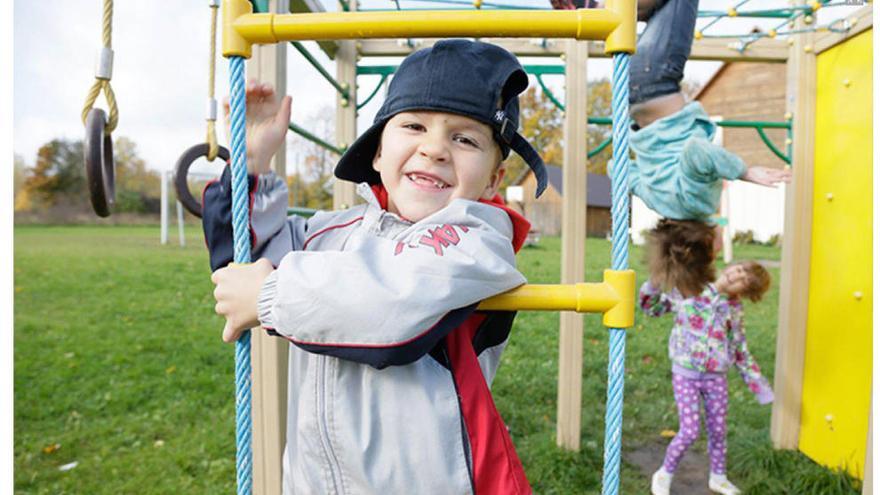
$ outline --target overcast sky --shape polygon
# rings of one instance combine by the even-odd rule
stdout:
[[[152,169],[170,170],[185,148],[205,141],[205,102],[208,92],[208,68],[210,13],[207,0],[115,1],[112,46],[115,54],[111,84],[117,97],[120,120],[113,137],[127,136],[137,144],[139,153]],[[87,92],[94,80],[94,60],[101,43],[101,0],[19,0],[14,2],[14,95],[13,150],[32,165],[38,147],[54,138],[82,139],[83,129],[80,114]],[[309,129],[310,117],[335,103],[335,92],[295,50],[288,48],[288,90],[294,97],[293,121]],[[721,65],[711,62],[690,62],[685,77],[702,83]],[[227,62],[222,59],[217,62],[216,89],[218,98],[228,93]],[[610,60],[591,60],[588,70],[591,78],[610,76]],[[740,25],[715,25],[716,32],[748,32],[741,20],[756,25],[754,20],[739,19]],[[381,98],[362,110],[359,128],[363,129],[378,108]],[[360,96],[364,99],[378,79],[373,76],[360,78]],[[335,67],[313,43],[306,43],[313,53],[333,75]],[[725,0],[702,0],[701,10],[726,9],[729,2]],[[507,4],[546,6],[548,0],[503,0]],[[360,3],[369,7],[394,7],[390,0],[366,0]],[[788,2],[773,0],[754,0],[748,5],[783,6]],[[558,88],[564,78],[556,76],[545,79]],[[427,6],[411,0],[399,0],[403,6]],[[363,64],[391,63],[390,60],[366,59]],[[322,0],[328,9],[335,9],[332,0]],[[106,109],[102,94],[96,105]],[[533,63],[537,60],[522,59],[523,63]],[[552,63],[545,59],[537,59],[538,63]],[[226,137],[218,131],[221,144]]]

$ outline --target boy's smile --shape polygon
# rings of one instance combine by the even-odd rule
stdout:
[[[502,155],[489,126],[470,118],[449,113],[429,111],[401,112],[391,118],[384,127],[379,148],[373,162],[373,167],[380,175],[383,184],[388,193],[388,210],[408,220],[416,222],[441,209],[457,198],[473,200],[493,198],[504,175],[505,169],[500,163]]]

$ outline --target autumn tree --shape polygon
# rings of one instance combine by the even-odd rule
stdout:
[[[533,145],[547,165],[563,166],[563,142],[564,112],[557,107],[553,100],[541,90],[533,85],[520,96],[521,122],[521,133],[526,140]],[[588,82],[588,116],[593,117],[606,117],[610,115],[611,92],[608,79]],[[512,152],[507,162],[508,169],[503,186],[511,185],[528,169],[523,160]],[[593,150],[612,134],[609,125],[596,125],[590,124],[588,128],[587,145],[589,150]],[[611,148],[609,144],[588,161],[588,170],[593,173],[606,174],[606,167],[611,155]],[[562,96],[553,95],[558,101]]]
[[[332,184],[335,179],[333,173],[335,165],[339,158],[337,154],[320,145],[292,132],[288,136],[288,162],[293,162],[293,173],[288,175],[287,180],[290,197],[290,204],[317,209],[331,209],[333,204],[332,191]],[[330,106],[324,106],[311,115],[308,120],[311,124],[309,132],[328,143],[335,143],[334,111]]]
[[[69,203],[75,204],[78,197],[85,198],[86,184],[83,156],[83,146],[82,141],[70,141],[62,139],[54,139],[39,148],[34,166],[28,171],[22,185],[22,197],[19,202],[20,209],[29,209],[33,208],[44,209],[54,206]]]
[[[54,139],[39,148],[34,166],[24,170],[24,177],[16,197],[15,210],[20,211],[37,210],[67,216],[74,213],[91,211],[83,151],[83,142],[60,139]],[[116,205],[113,211],[138,213],[159,212],[160,180],[158,173],[147,168],[144,160],[138,156],[135,142],[121,136],[114,144],[114,181],[116,193]]]

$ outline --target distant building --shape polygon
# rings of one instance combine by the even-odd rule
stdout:
[[[713,76],[692,98],[700,102],[711,117],[719,117],[725,120],[756,121],[784,121],[786,90],[786,64],[739,62],[723,64]],[[722,137],[720,144],[729,151],[738,155],[749,165],[759,165],[776,168],[783,168],[786,163],[770,151],[753,128],[728,128],[721,129]],[[785,141],[787,136],[785,129],[766,129],[765,133],[778,149],[784,153],[786,149]]]
[[[526,217],[532,224],[532,229],[543,235],[561,235],[562,213],[562,168],[552,165],[546,165],[549,185],[540,198],[535,198],[536,181],[534,175],[529,172],[520,177],[514,184],[523,188],[522,202],[513,206],[520,208]],[[611,186],[609,177],[588,172],[587,182],[586,227],[587,235],[594,237],[606,237],[611,229],[611,217],[610,213],[611,199]]]

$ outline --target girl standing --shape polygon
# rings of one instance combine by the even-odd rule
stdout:
[[[668,495],[673,475],[686,450],[699,436],[701,402],[706,412],[705,419],[711,468],[708,486],[712,492],[728,495],[736,495],[741,491],[726,478],[726,420],[728,405],[727,371],[730,366],[735,367],[760,404],[767,404],[773,401],[773,390],[748,350],[744,328],[742,297],[758,302],[770,287],[769,273],[758,263],[751,261],[729,265],[716,281],[714,275],[713,227],[699,222],[663,220],[651,233],[649,258],[652,276],[640,289],[640,308],[650,316],[659,316],[668,312],[676,314],[669,340],[669,356],[672,362],[672,383],[679,416],[679,430],[667,448],[663,465],[652,475],[652,495]]]

